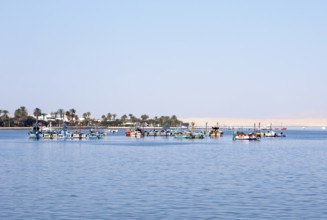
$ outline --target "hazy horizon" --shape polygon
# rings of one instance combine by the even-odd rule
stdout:
[[[43,112],[49,113],[62,108],[66,110],[75,108],[80,116],[85,112],[92,112],[91,117],[99,117],[103,114],[114,113],[119,116],[131,113],[137,116],[148,113],[151,117],[163,115],[176,115],[181,118],[197,117],[266,118],[327,117],[327,101],[323,96],[327,79],[326,51],[327,47],[327,1],[275,1],[271,2],[255,1],[183,1],[54,1],[0,1],[0,25],[2,32],[0,36],[0,56],[1,92],[0,109],[10,110],[11,116],[17,108],[25,105],[31,115],[35,107],[41,108]]]

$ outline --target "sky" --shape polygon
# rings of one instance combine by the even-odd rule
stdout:
[[[74,108],[80,116],[85,112],[91,112],[92,117],[99,117],[103,114],[114,113],[119,116],[132,113],[137,116],[144,114],[151,116],[174,115],[181,117],[279,118],[306,117],[327,117],[327,102],[326,93],[327,71],[327,1],[277,0],[272,1],[212,0],[197,1],[191,0],[87,1],[78,0],[62,1],[5,0],[0,2],[0,109],[6,109],[12,113],[21,106],[26,106],[31,115],[36,107],[47,113],[53,112],[61,108],[66,110]]]

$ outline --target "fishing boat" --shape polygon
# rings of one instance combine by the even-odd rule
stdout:
[[[174,133],[174,137],[180,139],[202,139],[206,136],[205,135],[203,131],[177,131]]]
[[[43,138],[46,139],[56,139],[57,137],[57,132],[52,130],[52,124],[50,121],[49,127],[45,127],[47,128],[43,131],[42,129],[43,133]]]
[[[67,128],[68,128],[67,124],[64,122],[62,126],[62,129],[57,132],[57,138],[62,139],[68,139],[72,138],[72,134],[70,131],[69,132]]]
[[[131,135],[132,129],[128,129],[125,133],[126,137],[130,137]]]
[[[220,127],[212,127],[212,128],[209,132],[209,137],[221,137],[223,135],[223,131],[218,128]]]
[[[194,131],[190,132],[188,136],[186,137],[189,139],[204,139],[205,136],[203,131],[199,130]]]
[[[87,139],[88,137],[88,135],[87,134],[82,132],[82,127],[83,126],[79,125],[79,130],[74,131],[72,135],[72,139],[78,140]]]
[[[40,129],[39,125],[38,124],[38,120],[33,127],[31,131],[28,132],[28,134],[29,138],[34,139],[38,139],[43,138],[43,134],[41,130]]]
[[[265,138],[266,137],[275,137],[276,136],[276,132],[272,131],[274,130],[270,130],[264,133]]]
[[[46,139],[57,139],[57,132],[55,131],[48,131],[43,133],[43,138]]]
[[[233,133],[233,140],[248,140],[253,141],[251,140],[257,141],[255,140],[260,140],[260,137],[259,137],[253,133],[249,133],[249,134],[243,132],[237,131]]]
[[[130,133],[130,137],[140,138],[144,136],[142,131],[139,129],[137,129],[131,132]]]
[[[277,133],[271,130],[265,133],[264,134],[265,137],[286,137],[286,134],[282,133],[284,132]]]
[[[277,132],[275,137],[287,137],[285,136],[287,135],[282,132],[278,133]]]
[[[79,140],[86,139],[87,139],[88,135],[80,131],[74,131],[72,135],[72,139],[78,140],[77,139]]]
[[[89,139],[99,139],[104,138],[105,135],[100,131],[99,131],[92,129],[91,129],[88,135]]]

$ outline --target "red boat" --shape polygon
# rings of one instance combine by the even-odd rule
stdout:
[[[129,137],[131,136],[131,131],[126,131],[125,134],[128,138]]]

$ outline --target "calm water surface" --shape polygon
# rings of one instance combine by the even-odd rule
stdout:
[[[231,134],[227,133],[224,137],[216,139],[192,140],[180,140],[160,137],[139,139],[127,138],[122,134],[112,135],[103,140],[75,141],[35,141],[27,139],[27,131],[0,131],[0,219],[196,219],[327,219],[327,131],[318,130],[316,131],[287,131],[288,138],[263,139],[258,142],[233,142]]]

